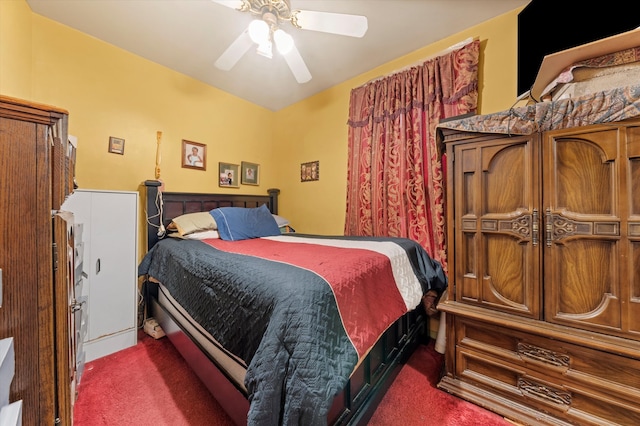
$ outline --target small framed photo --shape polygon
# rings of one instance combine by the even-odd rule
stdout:
[[[239,188],[239,165],[227,163],[219,162],[219,187],[230,187]]]
[[[189,168],[201,170],[206,170],[206,145],[186,140],[182,140],[182,168]]]
[[[301,182],[314,181],[319,180],[319,161],[312,161],[314,162],[301,163]]]
[[[241,161],[241,183],[247,185],[259,185],[259,164]]]
[[[124,150],[125,140],[121,138],[114,137],[110,137],[109,140],[109,146],[108,150],[110,153],[114,153],[123,155],[124,154]]]

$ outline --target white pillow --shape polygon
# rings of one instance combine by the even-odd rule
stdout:
[[[272,215],[276,221],[278,227],[282,227],[290,224],[289,220],[275,214],[272,214]]]
[[[197,212],[193,213],[188,213],[174,218],[168,227],[169,231],[173,229],[177,230],[180,236],[185,236],[194,232],[209,230],[216,230],[217,226],[216,222],[212,215],[208,212]]]
[[[184,235],[181,235],[177,232],[167,234],[171,237],[183,239],[199,240],[206,239],[218,239],[220,238],[219,234],[217,230],[207,230],[203,231],[199,231]]]
[[[198,240],[205,239],[218,239],[220,238],[219,234],[217,230],[206,230],[208,231],[193,232],[195,233],[188,234],[183,237],[186,239],[194,239]]]

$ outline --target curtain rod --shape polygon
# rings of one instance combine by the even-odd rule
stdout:
[[[415,66],[423,63],[427,61],[446,54],[450,52],[461,48],[477,39],[478,38],[470,37],[449,47],[437,53],[433,54],[411,64],[399,69],[393,71],[385,75],[376,77],[366,82],[364,85],[371,83],[390,76],[404,71],[409,69]]]

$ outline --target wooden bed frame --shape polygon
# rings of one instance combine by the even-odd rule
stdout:
[[[428,338],[426,331],[427,317],[420,307],[403,316],[386,331],[352,375],[345,389],[335,398],[328,416],[328,425],[351,425],[366,424],[402,366],[417,346]],[[186,330],[180,327],[171,314],[159,305],[155,299],[152,282],[144,284],[152,289],[145,292],[145,303],[149,316],[153,316],[161,326],[169,339],[234,422],[239,425],[245,425],[249,406],[246,394],[232,382]],[[278,211],[277,198],[280,191],[276,189],[268,189],[268,195],[215,194],[160,192],[160,181],[145,181],[146,192],[148,251],[157,241],[161,217],[165,228],[173,218],[183,214],[210,210],[214,208],[229,206],[251,208],[266,204],[275,215]],[[162,206],[162,216],[159,210]]]

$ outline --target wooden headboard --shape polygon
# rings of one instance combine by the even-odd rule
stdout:
[[[279,189],[272,188],[267,190],[268,195],[254,195],[227,193],[223,194],[192,193],[176,192],[160,192],[161,181],[149,180],[144,182],[146,194],[147,240],[147,251],[159,240],[158,233],[161,219],[165,228],[171,221],[175,217],[188,213],[207,211],[220,207],[231,207],[254,208],[265,204],[273,214],[278,214],[278,199]]]

